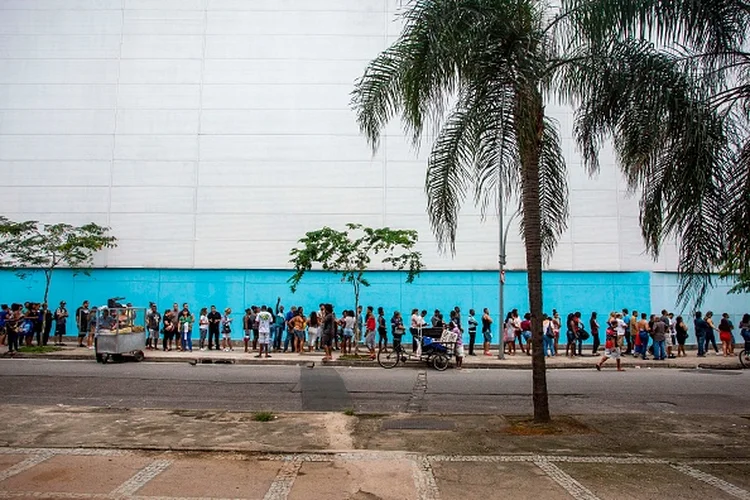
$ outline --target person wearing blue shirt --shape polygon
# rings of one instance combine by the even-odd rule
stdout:
[[[698,357],[705,357],[705,342],[707,337],[707,333],[711,331],[711,327],[709,325],[702,317],[702,313],[698,310],[695,314],[694,324],[696,337],[698,348]]]

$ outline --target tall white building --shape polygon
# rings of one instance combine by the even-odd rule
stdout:
[[[374,155],[359,132],[349,102],[353,83],[367,63],[399,35],[398,0],[0,0],[0,169],[5,187],[0,198],[0,212],[10,218],[109,225],[120,246],[96,256],[99,270],[90,279],[62,274],[52,293],[73,300],[92,295],[98,299],[125,294],[137,300],[216,302],[240,307],[289,295],[285,280],[289,275],[288,253],[305,231],[352,222],[419,230],[427,273],[408,289],[399,277],[380,273],[364,298],[395,308],[461,305],[478,308],[496,305],[497,219],[491,215],[483,221],[479,210],[468,203],[460,221],[456,255],[439,255],[425,211],[424,181],[428,143],[417,153],[394,122]],[[610,311],[614,307],[671,307],[674,303],[676,248],[667,245],[658,264],[646,256],[640,235],[638,198],[629,195],[608,151],[603,152],[601,174],[591,179],[585,173],[571,136],[572,112],[552,103],[547,108],[560,122],[570,174],[571,221],[551,262],[545,294],[550,308]],[[348,291],[332,277],[312,276],[295,301],[317,305],[318,298],[341,299]],[[524,249],[516,229],[511,231],[508,268],[524,271]],[[509,274],[510,305],[525,305],[524,273]],[[7,273],[0,275],[7,294],[32,293],[33,285]],[[711,300],[739,315],[742,308],[718,292]]]

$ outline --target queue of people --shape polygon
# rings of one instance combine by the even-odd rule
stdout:
[[[146,313],[147,349],[192,352],[194,337],[199,350],[234,351],[236,338],[241,335],[244,353],[255,353],[257,357],[271,357],[271,353],[325,352],[325,359],[330,359],[334,350],[343,355],[358,354],[361,346],[373,360],[378,350],[385,350],[401,340],[407,329],[401,313],[394,310],[388,319],[384,307],[360,306],[356,310],[343,310],[338,316],[332,304],[320,304],[319,308],[308,313],[300,306],[292,306],[287,312],[279,297],[274,305],[249,306],[235,323],[232,308],[202,307],[196,315],[185,302],[180,308],[178,303],[160,313],[156,304],[151,303]],[[544,314],[542,320],[543,353],[548,357],[562,355],[561,344],[565,344],[564,356],[582,356],[585,344],[590,340],[591,356],[598,356],[604,339],[604,360],[629,355],[646,359],[651,356],[656,360],[687,356],[685,349],[689,328],[684,318],[663,310],[658,315],[625,310],[611,313],[601,326],[596,312],[591,312],[586,326],[580,312],[571,312],[564,319],[554,308],[551,315]],[[7,344],[9,353],[16,352],[20,346],[45,345],[63,346],[70,314],[65,301],[52,312],[46,304],[30,303],[0,306],[0,343]],[[435,309],[429,320],[427,310],[412,309],[408,324],[413,351],[417,350],[418,330],[426,328],[439,328],[448,326],[458,334],[462,349],[465,339],[469,356],[477,356],[480,344],[483,356],[493,356],[493,319],[487,307],[478,316],[472,308],[464,320],[459,306],[449,311],[450,321],[444,321],[442,311]],[[726,312],[716,324],[711,310],[704,315],[696,311],[692,322],[698,350],[697,356],[704,356],[712,349],[718,355],[717,333],[721,346],[721,356],[734,355],[735,328]],[[71,316],[77,328],[77,347],[93,349],[96,330],[121,327],[120,318],[103,308],[89,308],[89,301],[84,301]],[[510,357],[520,353],[530,356],[532,352],[532,318],[530,313],[521,314],[513,308],[507,315],[500,330],[501,349]],[[745,342],[750,342],[750,315],[744,314],[738,330]],[[125,313],[123,321],[132,323],[133,319]]]

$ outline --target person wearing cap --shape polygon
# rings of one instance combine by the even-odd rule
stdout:
[[[63,346],[66,345],[62,342],[63,338],[66,334],[66,324],[69,314],[66,308],[66,301],[61,301],[59,306],[56,310],[54,314],[55,326],[55,346]]]

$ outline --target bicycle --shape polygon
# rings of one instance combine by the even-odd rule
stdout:
[[[739,360],[742,367],[746,369],[750,369],[750,347],[749,343],[745,343],[745,348],[739,354]]]

